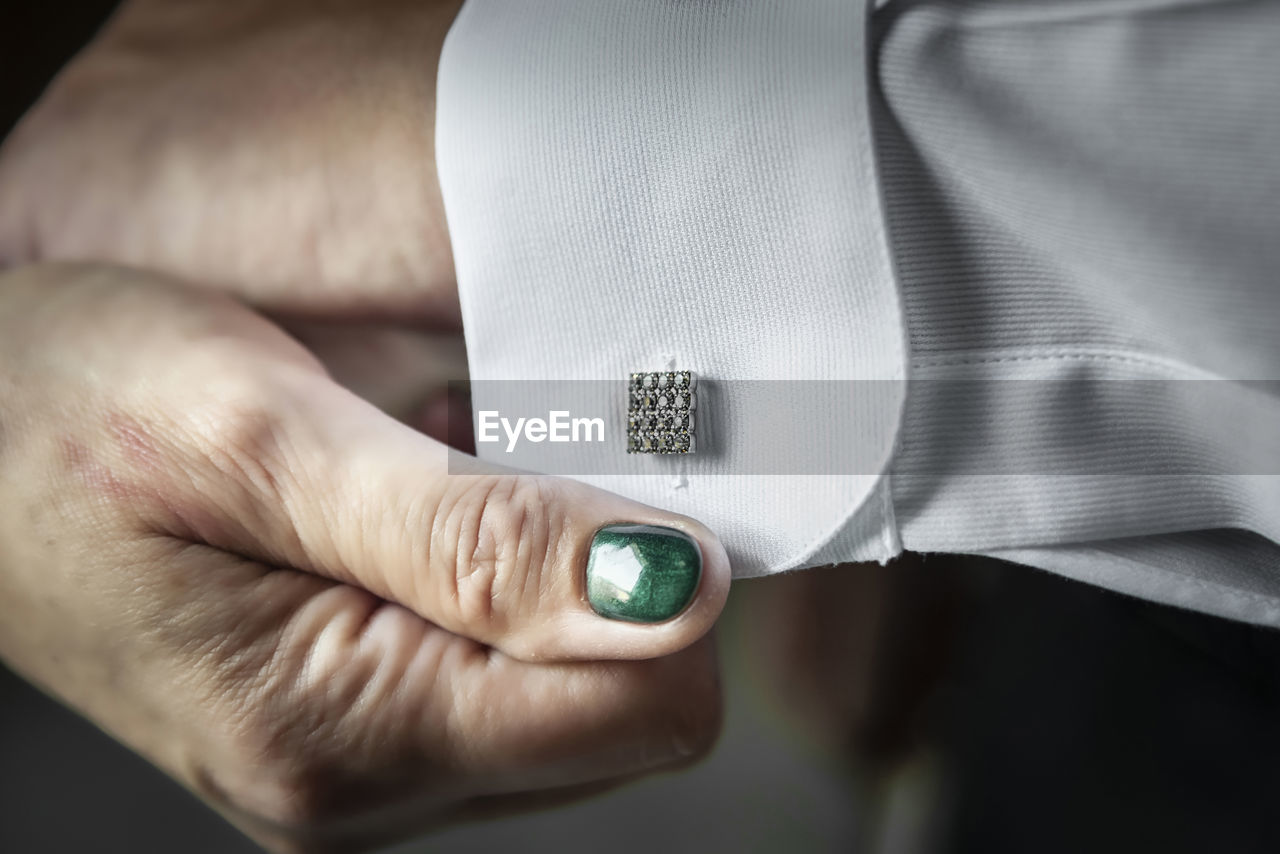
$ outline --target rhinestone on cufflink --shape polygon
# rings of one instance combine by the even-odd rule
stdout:
[[[627,453],[666,454],[689,454],[695,451],[694,414],[696,399],[696,375],[690,371],[665,371],[661,372],[637,372],[630,375],[628,386]]]

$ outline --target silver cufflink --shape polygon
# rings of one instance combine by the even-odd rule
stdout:
[[[668,454],[689,454],[695,451],[694,414],[696,399],[696,376],[692,371],[632,372],[628,385],[627,453]]]

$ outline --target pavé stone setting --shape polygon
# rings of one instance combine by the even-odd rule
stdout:
[[[637,372],[630,375],[628,386],[627,453],[664,454],[689,454],[695,451],[694,412],[696,401],[696,375],[690,371],[663,371],[659,372]]]

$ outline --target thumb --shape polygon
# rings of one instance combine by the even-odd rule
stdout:
[[[408,608],[438,626],[523,659],[633,659],[663,656],[690,645],[710,629],[728,597],[729,559],[717,538],[699,523],[571,480],[505,471],[482,465],[395,421],[312,368],[291,366],[258,372],[251,394],[238,389],[231,412],[195,414],[184,432],[195,434],[205,462],[182,467],[210,474],[188,479],[195,492],[176,505],[204,504],[205,512],[187,534],[212,545],[269,563],[294,567],[354,585]],[[202,406],[220,405],[208,396]]]

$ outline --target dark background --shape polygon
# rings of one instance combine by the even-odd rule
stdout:
[[[898,854],[920,851],[1054,851],[1280,852],[1280,829],[1270,817],[1280,795],[1280,644],[1275,633],[1129,599],[1028,569],[994,562],[937,559],[914,571],[852,567],[849,572],[883,572],[908,592],[955,591],[962,620],[940,635],[930,608],[905,607],[882,642],[895,652],[920,651],[946,663],[913,724],[916,741],[875,779],[846,769],[843,755],[823,754],[786,722],[784,698],[753,675],[747,641],[755,627],[740,605],[760,584],[738,584],[720,630],[729,707],[725,737],[710,761],[683,775],[656,778],[578,807],[453,830],[399,851],[734,852],[871,851]],[[0,852],[235,852],[256,850],[191,796],[89,724],[0,668]],[[56,3],[9,2],[0,8],[0,134],[7,131],[59,67],[89,38],[114,3],[62,0]],[[892,667],[910,668],[911,656],[888,657]]]

